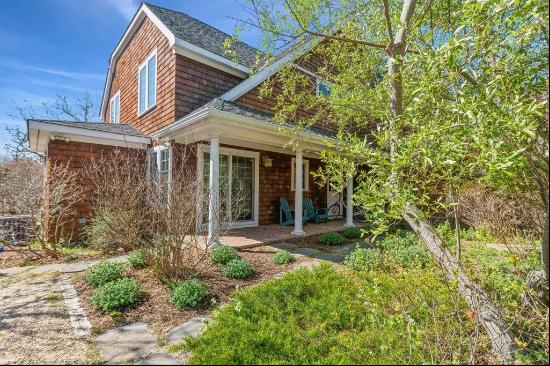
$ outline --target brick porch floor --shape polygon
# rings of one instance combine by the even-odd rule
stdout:
[[[238,248],[249,248],[292,239],[302,237],[291,234],[294,226],[268,225],[255,227],[230,230],[226,235],[220,237],[221,244]],[[327,223],[314,224],[310,223],[304,226],[305,236],[312,236],[331,231],[341,231],[345,229],[344,224],[346,220],[334,220]],[[354,222],[356,226],[360,227],[365,225]]]

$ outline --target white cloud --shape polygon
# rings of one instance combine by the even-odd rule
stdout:
[[[104,80],[104,75],[99,73],[84,73],[68,71],[68,70],[45,67],[37,65],[31,65],[18,61],[18,60],[0,56],[0,63],[5,67],[21,71],[27,71],[43,73],[56,76],[78,80]]]
[[[115,8],[118,13],[127,19],[131,19],[137,10],[139,6],[139,1],[133,0],[103,0],[109,5]]]

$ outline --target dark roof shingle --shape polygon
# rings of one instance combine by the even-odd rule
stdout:
[[[233,59],[227,53],[224,44],[225,39],[232,37],[228,34],[184,13],[164,8],[154,5],[148,3],[144,3],[168,28],[176,37],[184,40],[228,59]],[[236,54],[236,62],[247,67],[252,67],[256,62],[257,54],[261,51],[240,41],[232,43],[232,49]]]
[[[273,114],[269,113],[245,106],[218,98],[216,98],[196,110],[197,111],[213,108],[222,111],[249,118],[251,118],[279,126],[279,123],[273,119]],[[336,136],[335,132],[314,126],[310,126],[305,129],[320,136],[332,138]],[[292,122],[288,122],[289,127],[293,126]]]
[[[96,122],[83,122],[79,121],[57,120],[29,119],[29,121],[33,121],[71,127],[81,128],[85,129],[105,132],[116,133],[129,136],[142,137],[149,137],[130,125],[126,124],[115,124]]]

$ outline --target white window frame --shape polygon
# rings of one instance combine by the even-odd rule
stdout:
[[[158,68],[158,64],[157,49],[155,49],[138,68],[137,75],[138,80],[137,87],[138,87],[137,94],[137,113],[138,117],[142,116],[156,106],[158,96],[157,81],[158,76],[157,74]],[[154,56],[156,60],[155,65],[155,75],[154,79],[155,89],[155,99],[153,105],[147,105],[148,101],[149,85],[148,86],[149,81],[148,74],[149,73],[148,66],[149,62]],[[145,76],[145,98],[146,108],[141,113],[141,94],[140,96],[141,85],[140,74],[142,69],[146,69]]]
[[[109,108],[109,119],[110,123],[117,124],[121,123],[120,122],[120,90],[118,90],[113,96],[110,100]],[[113,102],[118,99],[118,106],[115,117],[115,121],[113,121]]]
[[[172,147],[169,145],[158,145],[148,149],[147,158],[147,178],[148,182],[160,182],[161,174],[160,165],[161,167],[161,151],[169,149],[168,174],[168,181],[167,185],[169,190],[171,188],[172,180],[172,168],[173,160]],[[156,171],[154,172],[151,171],[151,160],[152,154],[155,154],[156,166]],[[155,175],[155,180],[152,180],[153,174]]]
[[[303,163],[304,167],[303,166],[304,176],[303,187],[303,191],[308,192],[309,190],[309,160],[307,159],[302,159]],[[292,157],[291,162],[291,191],[295,191],[295,177],[296,159]]]
[[[219,152],[220,155],[229,155],[229,169],[232,170],[232,161],[231,156],[234,155],[243,157],[254,158],[254,215],[252,220],[236,222],[232,223],[230,228],[237,228],[254,227],[259,225],[259,169],[260,153],[256,151],[243,150],[232,148],[228,148],[220,147]],[[203,187],[204,161],[204,153],[210,153],[210,145],[200,144],[198,147],[197,171],[198,187]],[[197,199],[197,217],[201,219],[203,205]],[[198,219],[196,225],[197,232],[204,231],[206,227]],[[222,223],[223,225],[227,225],[227,223]]]
[[[320,96],[321,95],[320,90],[320,85],[323,84],[329,88],[330,89],[332,89],[333,84],[330,82],[320,77],[316,77],[316,96]],[[323,96],[327,96],[325,95],[323,94]]]

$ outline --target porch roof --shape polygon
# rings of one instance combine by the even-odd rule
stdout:
[[[257,141],[280,147],[288,143],[289,139],[280,131],[281,125],[274,119],[272,114],[222,99],[216,98],[193,112],[170,125],[154,133],[151,137],[159,142],[163,142],[174,139],[178,142],[190,143],[207,139],[214,135],[221,136],[231,140]],[[313,151],[319,151],[328,145],[336,143],[334,132],[314,126],[302,129],[299,134],[304,140],[303,147]],[[293,127],[293,123],[288,122],[287,127]]]

